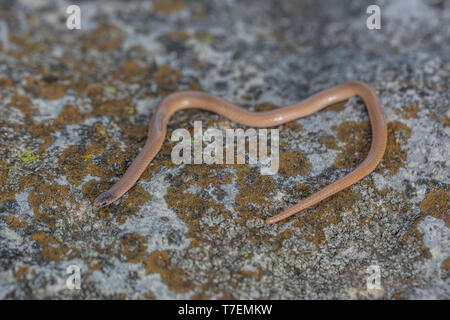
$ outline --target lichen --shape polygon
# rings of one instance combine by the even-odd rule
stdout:
[[[185,5],[184,1],[180,0],[156,0],[153,5],[154,6],[154,10],[159,13],[165,15],[171,14],[179,11],[185,7]]]
[[[354,122],[347,122],[333,128],[337,133],[337,137],[344,145],[341,152],[336,158],[334,165],[337,168],[354,168],[360,164],[368,154],[371,143],[371,135],[369,122],[358,123]],[[377,170],[379,172],[387,170],[393,174],[397,174],[404,165],[407,158],[407,151],[404,146],[411,135],[411,129],[403,123],[396,121],[388,123],[388,136],[386,148],[382,161]]]
[[[171,290],[182,293],[191,291],[194,287],[194,285],[191,281],[183,279],[185,271],[177,268],[170,265],[169,260],[168,253],[159,251],[155,251],[149,255],[146,260],[146,268],[147,272],[152,273],[158,273],[161,277],[164,282],[169,288]]]
[[[78,249],[74,248],[70,248],[61,243],[54,237],[44,232],[41,232],[33,234],[32,239],[38,242],[41,246],[41,252],[42,256],[45,261],[59,261],[65,259],[72,259],[78,257],[79,253]]]
[[[311,163],[301,150],[294,151],[288,151],[284,152],[279,155],[279,174],[286,177],[290,176],[303,175],[307,175],[311,167]]]
[[[180,71],[172,68],[168,65],[161,65],[156,71],[154,76],[154,80],[158,87],[159,94],[164,97],[178,90],[178,82],[180,79],[181,75]]]
[[[442,58],[449,45],[441,40],[448,34],[439,6],[422,4],[415,22],[421,27],[410,33],[398,23],[387,24],[383,35],[372,42],[373,33],[361,33],[352,12],[300,2],[283,2],[274,10],[260,10],[274,4],[264,0],[257,6],[219,1],[188,2],[176,0],[147,3],[136,1],[102,10],[101,3],[90,4],[93,14],[82,15],[82,29],[59,33],[61,20],[54,19],[53,5],[40,6],[27,2],[12,2],[3,9],[1,30],[6,24],[8,32],[1,40],[0,111],[0,221],[2,256],[0,272],[7,285],[0,288],[2,299],[120,299],[131,298],[250,299],[447,298],[449,261],[444,252],[436,263],[436,249],[426,245],[428,234],[421,228],[431,220],[448,229],[447,143],[445,132],[450,122],[446,108],[448,71]],[[353,98],[325,108],[314,115],[280,125],[280,169],[276,175],[264,176],[253,165],[175,165],[171,160],[171,133],[178,128],[192,129],[193,120],[201,120],[206,127],[235,128],[241,125],[214,114],[194,109],[177,112],[170,121],[162,148],[133,188],[111,205],[98,209],[91,206],[94,199],[109,188],[122,176],[145,143],[149,121],[159,101],[171,93],[186,90],[198,90],[218,95],[251,111],[263,112],[280,108],[359,75],[378,92],[388,125],[388,141],[385,156],[374,172],[357,183],[318,204],[275,225],[265,225],[263,220],[297,203],[356,168],[367,155],[372,140],[364,102]],[[383,293],[373,296],[367,291],[364,270],[373,263],[381,266]],[[66,266],[73,264],[81,266],[82,290],[70,291],[58,284],[67,277]],[[330,41],[317,36],[317,31],[330,29],[328,10],[349,27]],[[395,3],[384,8],[391,22],[396,22]],[[359,50],[348,53],[348,34]],[[299,38],[292,30],[309,30]],[[286,20],[295,28],[284,28]],[[379,54],[373,57],[374,42]],[[446,242],[436,241],[443,249]],[[332,29],[340,30],[339,21]]]

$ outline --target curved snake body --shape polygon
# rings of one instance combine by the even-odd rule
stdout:
[[[99,207],[107,206],[119,198],[134,186],[148,165],[156,155],[162,146],[166,133],[166,126],[171,116],[177,111],[190,108],[197,108],[216,113],[245,126],[262,128],[273,127],[310,115],[330,105],[346,100],[355,95],[360,96],[364,101],[368,111],[372,130],[372,143],[367,157],[355,170],[282,212],[265,220],[268,225],[285,219],[305,209],[310,207],[357,182],[374,170],[382,158],[386,147],[387,135],[387,128],[380,101],[375,91],[369,86],[361,82],[348,82],[320,92],[300,102],[282,108],[264,112],[251,112],[210,94],[202,92],[188,91],[171,94],[161,101],[156,110],[149,125],[148,135],[145,145],[120,180],[115,183],[109,190],[99,195],[94,201],[94,206]]]

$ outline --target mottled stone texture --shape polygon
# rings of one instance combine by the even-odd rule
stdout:
[[[0,299],[45,298],[208,299],[231,298],[308,299],[315,298],[368,299],[450,298],[449,142],[450,4],[445,0],[349,1],[265,1],[81,1],[82,30],[66,30],[66,1],[1,1],[0,22]],[[379,93],[388,124],[389,136],[385,158],[374,172],[360,182],[301,214],[276,225],[263,225],[263,221],[351,171],[366,155],[371,139],[368,117],[361,99],[355,98],[295,122],[280,126],[280,171],[274,176],[262,176],[257,165],[174,165],[169,158],[173,145],[170,133],[181,126],[192,131],[194,120],[202,120],[205,127],[235,128],[240,126],[217,115],[193,110],[177,113],[169,124],[169,134],[159,154],[130,193],[108,208],[93,209],[92,200],[114,183],[135,157],[145,141],[148,122],[159,101],[172,92],[190,89],[211,92],[251,110],[267,110],[299,101],[319,91],[349,80],[367,81]],[[366,29],[366,7],[375,2],[381,7],[382,30]],[[66,270],[71,264],[81,267],[81,290],[68,290]],[[367,287],[368,266],[378,266],[381,276],[380,289]]]

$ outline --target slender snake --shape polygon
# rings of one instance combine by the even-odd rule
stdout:
[[[274,224],[310,207],[357,182],[374,170],[382,158],[386,147],[387,135],[387,128],[380,101],[375,91],[369,86],[361,82],[348,82],[322,91],[300,102],[282,108],[264,112],[251,112],[210,94],[202,92],[188,91],[171,94],[162,100],[158,106],[150,122],[148,134],[144,147],[119,181],[114,184],[109,190],[99,195],[94,201],[94,207],[104,207],[115,201],[133,187],[148,165],[160,150],[166,134],[167,124],[170,118],[176,111],[191,108],[197,108],[216,113],[243,125],[253,127],[274,127],[312,114],[328,106],[348,99],[356,94],[362,98],[367,108],[372,129],[372,143],[367,157],[355,170],[282,212],[265,220],[265,224]]]

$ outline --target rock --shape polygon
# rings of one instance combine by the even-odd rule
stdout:
[[[23,0],[12,2],[0,12],[0,299],[140,298],[337,299],[449,298],[449,146],[450,56],[449,3],[445,1],[381,1],[381,30],[366,29],[367,9],[360,1],[350,1],[343,7],[324,1],[186,1],[126,2],[99,1],[81,4],[81,30],[66,30],[63,4],[57,0],[45,5]],[[175,142],[169,137],[175,129],[185,128],[192,132],[195,119],[206,127],[235,128],[243,127],[214,114],[192,110],[177,113],[170,122],[164,146],[135,187],[117,202],[100,210],[91,206],[94,198],[113,184],[124,172],[145,142],[149,119],[163,97],[181,90],[205,90],[252,110],[268,110],[297,102],[319,91],[349,80],[363,81],[374,87],[380,96],[390,132],[385,157],[376,170],[361,181],[312,208],[277,225],[264,225],[264,219],[276,214],[351,171],[366,155],[371,138],[366,109],[358,97],[280,127],[280,173],[264,177],[256,165],[175,165],[169,157]],[[81,290],[70,290],[65,286],[71,264],[80,267]]]

